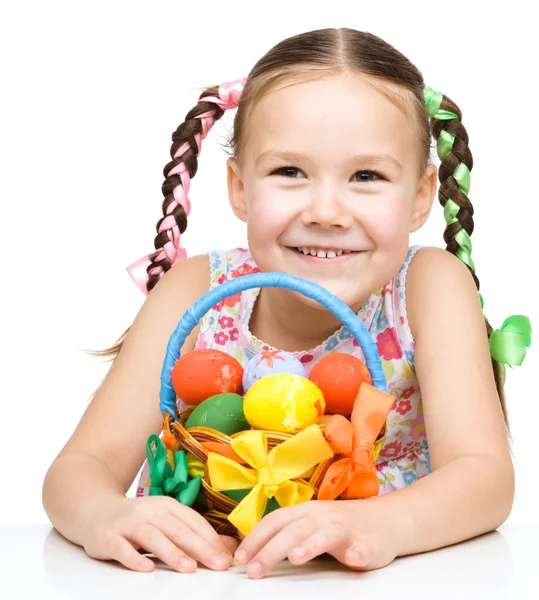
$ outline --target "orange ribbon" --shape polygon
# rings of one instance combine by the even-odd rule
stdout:
[[[320,486],[318,496],[318,500],[333,500],[340,495],[344,499],[373,497],[379,494],[379,483],[375,466],[374,450],[376,439],[384,424],[388,414],[396,401],[395,397],[364,382],[360,387],[354,405],[350,421],[341,415],[333,415],[325,427],[324,435],[335,454],[343,454],[345,458],[338,460],[329,467]]]
[[[214,452],[221,455],[226,457],[240,464],[247,464],[247,462],[242,458],[234,451],[230,445],[223,442],[218,442],[209,441],[200,443],[204,451],[208,456],[209,452]]]

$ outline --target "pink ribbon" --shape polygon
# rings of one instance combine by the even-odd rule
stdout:
[[[174,201],[167,207],[167,215],[159,226],[158,233],[166,231],[169,240],[155,258],[154,262],[162,260],[166,257],[172,266],[187,258],[186,250],[180,246],[180,232],[172,213],[177,205],[182,206],[188,217],[192,208],[188,195],[190,187],[190,175],[183,160],[166,175],[179,175],[181,182],[173,190]],[[224,83],[219,86],[219,97],[207,96],[202,98],[197,102],[213,102],[224,110],[236,108],[244,88],[247,78],[244,78]],[[150,275],[162,276],[164,271],[160,266],[155,267],[148,272],[148,268],[151,263],[149,255],[145,255],[127,268],[127,272],[139,289],[146,295],[148,294],[147,285]],[[195,140],[197,147],[197,158],[201,150],[201,142],[207,135],[214,123],[215,109],[194,117],[202,121],[202,134],[195,134]],[[180,158],[190,147],[189,142],[185,142],[174,154],[174,159]]]
[[[198,102],[205,101],[210,101],[220,106],[224,110],[236,108],[239,102],[247,77],[233,81],[224,83],[219,86],[219,98],[208,96],[203,98]]]

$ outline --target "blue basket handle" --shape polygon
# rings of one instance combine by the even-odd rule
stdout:
[[[355,338],[362,348],[372,380],[372,385],[383,392],[387,392],[386,381],[376,344],[366,329],[361,319],[343,302],[319,284],[281,272],[271,272],[246,275],[226,282],[203,295],[185,312],[169,340],[161,374],[160,409],[162,413],[167,412],[176,420],[176,394],[171,383],[172,368],[180,357],[180,351],[187,337],[193,330],[204,315],[216,304],[228,297],[249,289],[269,287],[279,287],[302,293],[305,296],[318,302],[333,313],[346,327]]]

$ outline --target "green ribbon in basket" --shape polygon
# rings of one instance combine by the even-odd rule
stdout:
[[[199,494],[201,483],[201,474],[191,479],[189,475],[186,454],[183,450],[177,451],[174,456],[174,470],[170,465],[167,459],[165,446],[157,434],[152,434],[148,439],[146,447],[146,453],[149,470],[150,483],[149,496],[164,495],[173,497],[178,501],[186,506],[192,506]],[[155,455],[152,448],[152,442],[155,443]]]

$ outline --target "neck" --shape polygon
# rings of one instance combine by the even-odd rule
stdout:
[[[309,350],[319,345],[342,326],[342,322],[329,311],[323,307],[317,308],[307,305],[298,298],[296,293],[277,288],[262,288],[255,303],[249,325],[250,332],[256,337],[265,343],[283,351],[294,352]],[[349,307],[356,313],[369,298],[365,298],[357,305]]]

